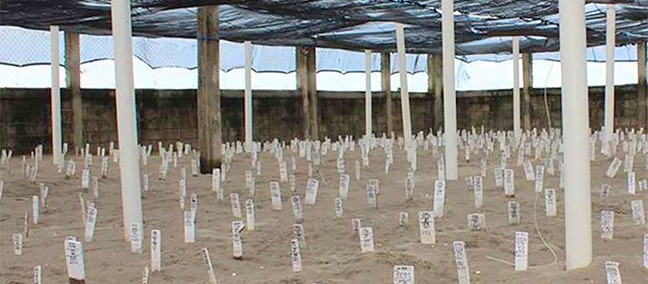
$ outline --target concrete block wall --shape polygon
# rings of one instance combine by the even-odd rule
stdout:
[[[197,137],[196,90],[136,90],[136,97],[140,144],[171,143],[175,141],[184,141],[196,145]],[[49,148],[51,131],[50,122],[50,94],[48,89],[0,89],[0,148],[12,148],[17,153],[25,153],[40,143]],[[253,110],[255,140],[302,138],[303,130],[301,100],[294,91],[261,91],[254,91]],[[507,130],[512,128],[512,90],[461,92],[457,93],[457,124],[460,129],[484,125],[486,129]],[[321,137],[335,137],[349,134],[359,137],[364,134],[364,92],[332,92],[320,91],[319,97]],[[117,128],[114,90],[89,89],[83,90],[84,128],[86,140],[94,147],[117,140]],[[223,90],[222,103],[223,137],[225,141],[234,141],[244,138],[243,92],[239,90]],[[645,127],[645,122],[638,121],[638,109],[636,86],[617,86],[615,123],[618,128]],[[410,93],[413,134],[422,131],[427,133],[434,124],[433,115],[434,98],[424,93]],[[603,120],[604,88],[592,87],[589,92],[590,102],[590,124],[593,129],[601,127]],[[544,90],[535,89],[531,98],[531,125],[540,128],[547,127]],[[381,92],[375,92],[372,106],[373,130],[379,135],[386,130],[385,109],[385,100]],[[546,99],[553,127],[560,127],[562,119],[560,104],[560,89],[548,89]],[[63,133],[65,141],[72,141],[72,125],[71,97],[66,90],[62,90]],[[401,110],[398,92],[393,92],[394,130],[398,136],[402,131]]]

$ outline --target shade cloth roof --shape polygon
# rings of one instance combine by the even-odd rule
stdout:
[[[134,39],[134,54],[152,67],[176,67],[193,68],[197,67],[196,44],[196,6],[220,5],[220,32],[223,39],[221,53],[222,69],[226,71],[243,66],[243,49],[237,42],[249,40],[255,43],[255,56],[263,60],[254,60],[254,69],[260,72],[268,71],[289,72],[294,70],[294,49],[286,46],[315,45],[322,48],[318,49],[318,70],[352,72],[364,70],[364,60],[361,53],[326,49],[331,48],[359,51],[365,49],[395,51],[395,22],[405,23],[406,44],[409,53],[439,53],[441,45],[441,19],[440,0],[421,1],[403,0],[228,0],[224,1],[202,0],[132,0],[133,34],[144,37]],[[457,56],[467,61],[482,60],[501,61],[507,59],[511,49],[511,36],[521,35],[521,52],[536,52],[535,58],[557,60],[557,54],[550,52],[558,50],[558,0],[455,0]],[[61,29],[82,33],[82,62],[113,58],[111,37],[95,36],[111,34],[109,0],[1,0],[0,5],[0,25],[17,26],[33,29],[48,30],[50,25],[59,25]],[[0,29],[1,63],[21,66],[49,62],[49,37],[44,33],[40,39],[6,41],[24,30]],[[621,46],[648,38],[648,0],[619,0],[617,6],[617,43]],[[605,40],[605,5],[590,2],[586,7],[588,44],[595,47],[588,54],[590,60],[603,60],[604,56],[599,47]],[[416,72],[426,70],[425,57],[413,54],[408,61],[408,72]],[[636,60],[636,50],[632,46],[617,48],[617,60]],[[374,59],[374,70],[379,70],[378,55]],[[44,41],[40,47],[35,47],[34,41]],[[392,64],[393,71],[398,68]]]

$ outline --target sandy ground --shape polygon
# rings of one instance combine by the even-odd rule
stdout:
[[[242,205],[248,196],[245,186],[245,170],[250,169],[250,156],[236,154],[228,180],[224,183],[226,202],[218,202],[211,191],[211,175],[192,177],[189,158],[183,158],[178,168],[172,168],[166,181],[157,180],[160,157],[153,157],[142,172],[151,174],[150,191],[142,192],[145,226],[144,254],[130,254],[130,244],[123,240],[121,205],[118,167],[113,163],[109,178],[100,180],[100,198],[97,202],[98,214],[94,242],[84,244],[88,283],[139,283],[143,269],[149,262],[150,229],[162,230],[162,271],[150,274],[150,283],[208,283],[208,275],[201,254],[202,247],[209,248],[219,283],[391,283],[393,265],[415,265],[417,283],[456,283],[457,279],[451,243],[459,239],[466,243],[472,283],[605,283],[604,261],[619,261],[623,283],[648,283],[648,270],[642,268],[642,237],[647,231],[646,225],[634,226],[629,201],[641,198],[648,207],[648,191],[632,197],[627,194],[623,167],[612,181],[604,176],[610,162],[599,155],[592,165],[592,214],[594,261],[588,268],[565,272],[563,193],[558,189],[558,217],[545,217],[544,194],[538,197],[537,213],[539,229],[558,255],[558,264],[551,265],[554,258],[541,242],[533,221],[535,192],[533,182],[525,181],[522,167],[515,166],[515,158],[509,159],[509,168],[515,168],[516,198],[506,199],[502,190],[496,188],[491,164],[484,182],[484,206],[480,211],[473,208],[473,193],[466,189],[463,177],[479,174],[479,160],[460,163],[460,180],[448,182],[444,217],[436,220],[437,245],[422,245],[419,240],[417,211],[432,210],[432,194],[437,171],[431,152],[419,151],[414,201],[405,201],[406,156],[402,150],[394,149],[395,163],[388,175],[384,174],[384,154],[381,149],[371,152],[371,168],[363,168],[361,181],[354,181],[353,162],[360,159],[359,147],[346,154],[346,167],[351,176],[350,197],[344,204],[344,216],[336,219],[333,200],[339,195],[335,153],[330,151],[320,169],[325,181],[321,180],[316,206],[304,206],[304,223],[307,246],[302,252],[303,272],[292,273],[290,253],[293,220],[288,183],[281,185],[283,211],[272,211],[270,203],[269,181],[279,181],[279,168],[272,154],[261,154],[262,174],[256,179],[256,231],[242,233],[244,260],[233,260],[230,237],[232,216],[228,195],[232,192],[239,193]],[[78,194],[81,190],[81,158],[77,158],[77,175],[68,181],[51,164],[51,156],[45,156],[37,183],[32,185],[20,175],[21,159],[17,156],[10,161],[11,172],[1,171],[6,186],[0,204],[0,278],[2,283],[31,283],[33,266],[43,266],[43,283],[65,283],[67,279],[63,242],[68,234],[83,239],[84,227],[81,220]],[[187,167],[187,193],[196,192],[199,196],[196,243],[184,244],[183,214],[177,203],[180,167]],[[50,186],[47,208],[41,213],[41,224],[31,225],[22,256],[14,256],[11,235],[22,231],[24,214],[31,210],[31,195],[38,195],[38,181]],[[529,231],[529,271],[515,272],[512,266],[491,260],[487,256],[513,261],[515,231]],[[361,254],[359,239],[352,234],[351,218],[361,218],[363,225],[373,227],[376,252]],[[606,242],[600,239],[598,231],[600,210],[612,210],[616,213],[614,240]],[[380,179],[378,210],[368,209],[365,187],[369,178]],[[510,199],[520,202],[523,221],[517,225],[508,225],[507,203]],[[466,218],[468,213],[486,213],[486,230],[468,231]],[[298,165],[296,176],[298,192],[303,197],[307,181],[307,161],[297,156]],[[648,177],[644,158],[642,154],[634,160],[638,180]],[[599,199],[601,183],[610,183],[614,188],[608,200]],[[559,188],[559,171],[556,176],[545,176],[545,188]],[[401,210],[409,213],[410,225],[402,228],[398,223]],[[99,174],[100,162],[96,158],[92,167],[93,175]]]

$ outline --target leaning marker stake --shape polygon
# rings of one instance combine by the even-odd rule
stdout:
[[[205,264],[208,268],[207,271],[209,276],[210,282],[210,284],[217,284],[217,282],[214,270],[210,256],[207,248],[203,248],[202,250],[202,254],[205,262]]]
[[[85,267],[83,249],[82,243],[77,241],[74,237],[68,237],[65,241],[64,246],[66,253],[66,262],[68,274],[69,282],[71,284],[81,284],[85,283]]]
[[[456,269],[457,267],[458,283],[461,284],[470,284],[470,276],[467,256],[466,254],[464,242],[460,241],[455,241],[453,244],[453,248],[455,259]]]

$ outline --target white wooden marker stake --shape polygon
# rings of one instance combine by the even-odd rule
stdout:
[[[306,191],[305,200],[306,205],[315,205],[316,199],[317,199],[317,195],[319,183],[317,180],[313,179],[309,179],[308,182]]]
[[[544,178],[544,166],[543,166],[537,165],[539,166],[536,166],[535,188],[535,192],[540,193],[538,192],[542,192],[544,186],[543,182]]]
[[[635,200],[631,201],[631,208],[633,220],[635,225],[640,225],[645,224],[645,213],[644,211],[643,200]]]
[[[393,284],[415,284],[415,279],[414,266],[394,266],[393,277]]]
[[[360,180],[361,176],[361,172],[360,163],[359,161],[355,161],[355,177],[356,181]]]
[[[522,164],[524,165],[524,169],[525,177],[527,181],[534,181],[535,179],[535,175],[533,170],[533,166],[529,160],[527,160]]]
[[[472,214],[468,214],[467,217],[468,226],[471,231],[479,231],[485,228],[485,214],[478,213],[474,213]]]
[[[32,195],[32,218],[33,224],[37,224],[39,223],[40,213],[40,201],[39,196],[34,195],[33,197]]]
[[[239,260],[243,258],[243,254],[242,241],[240,234],[240,231],[238,231],[233,233],[232,237],[233,257],[234,259],[238,259]],[[234,221],[237,222],[241,222],[239,221]],[[235,226],[233,223],[233,227]]]
[[[87,243],[92,242],[94,233],[94,230],[96,222],[97,212],[96,206],[94,203],[90,203],[89,207],[87,211],[87,218],[85,224],[85,232],[84,236]]]
[[[470,284],[470,276],[467,255],[465,249],[465,243],[461,241],[455,241],[453,244],[453,248],[458,277],[458,284]]]
[[[407,212],[400,212],[399,217],[399,225],[402,226],[408,226],[409,224],[409,216]]]
[[[628,172],[627,177],[627,183],[628,193],[633,195],[636,194],[635,177],[635,173],[631,171],[632,172]]]
[[[363,253],[369,252],[373,252],[374,251],[374,247],[373,234],[372,227],[361,227],[359,231],[361,245],[361,249]]]
[[[518,202],[514,201],[509,201],[508,204],[508,214],[509,224],[519,224],[520,222],[520,207]]]
[[[418,213],[419,221],[420,240],[422,244],[436,244],[435,233],[435,227],[434,212],[428,211],[422,211]]]
[[[142,273],[142,284],[148,284],[149,282],[149,269],[148,265],[146,265]]]
[[[643,240],[643,267],[646,269],[648,269],[648,233],[644,235]]]
[[[515,232],[515,271],[523,271],[527,270],[528,266],[528,232]]]
[[[132,223],[130,227],[130,232],[131,252],[134,253],[142,253],[143,241],[143,231],[141,227],[140,223]]]
[[[601,211],[601,218],[600,229],[601,239],[606,240],[608,241],[613,239],[614,227],[614,212],[612,211]]]
[[[217,284],[217,282],[214,270],[208,249],[203,247],[202,252],[203,258],[206,266],[208,267],[207,271],[209,276],[210,282],[210,284]]]
[[[648,190],[648,183],[646,179],[642,179],[638,182],[639,186],[639,191],[642,192]]]
[[[302,223],[303,221],[303,217],[302,210],[301,201],[299,196],[292,196],[291,200],[292,202],[292,207],[295,220],[296,223]]]
[[[498,167],[494,169],[494,174],[495,178],[496,186],[500,188],[504,186],[504,170],[501,168]]]
[[[14,255],[22,255],[23,245],[23,238],[22,234],[17,233],[12,235],[12,239],[14,251]]]
[[[440,218],[444,216],[444,211],[445,189],[445,180],[436,180],[435,182],[434,199],[433,209],[436,218]]]
[[[483,205],[483,178],[480,176],[474,176],[473,178],[474,198],[474,205],[475,209],[480,209]]]
[[[292,266],[293,272],[300,272],[302,269],[302,264],[299,243],[297,239],[292,239],[291,242],[291,254]]]
[[[615,157],[611,164],[610,165],[606,173],[606,176],[609,178],[613,178],[616,174],[622,163],[621,160],[616,157]]]
[[[343,215],[343,208],[342,199],[340,198],[335,198],[334,203],[336,217],[341,218]]]
[[[545,198],[546,216],[551,217],[556,216],[557,214],[556,196],[555,189],[546,189],[545,192]]]
[[[348,174],[340,174],[339,177],[340,177],[339,190],[339,197],[344,200],[348,200],[349,186],[350,178]]]
[[[504,172],[504,186],[505,196],[510,198],[515,196],[514,174],[514,173],[513,169],[506,169]]]
[[[190,211],[184,211],[184,239],[185,243],[191,243],[195,242],[195,224],[194,215],[193,211],[189,210]]]
[[[607,284],[622,284],[621,276],[619,270],[619,264],[618,262],[606,261],[605,264],[606,276],[607,280]]]
[[[600,197],[605,199],[608,198],[610,193],[612,189],[611,185],[607,184],[602,184]]]
[[[85,273],[85,268],[83,248],[82,243],[78,241],[73,237],[68,237],[65,241],[64,246],[66,253],[66,261],[68,276],[70,283],[85,283],[86,274]]]
[[[240,205],[239,198],[238,194],[234,193],[233,193],[229,195],[231,196],[230,197],[232,212],[233,216],[238,219],[242,218],[241,210]]]
[[[33,283],[36,284],[41,284],[42,282],[42,268],[39,264],[38,266],[35,266],[33,270]]]
[[[293,235],[294,239],[298,240],[299,244],[302,248],[307,248],[305,236],[305,232],[304,228],[302,224],[294,224],[293,227]]]
[[[89,189],[90,181],[90,170],[88,169],[84,169],[82,172],[82,189]]]
[[[252,199],[248,199],[245,204],[246,206],[246,220],[247,222],[246,226],[248,230],[249,231],[253,231],[255,228],[255,211],[254,202]]]
[[[279,183],[275,182],[270,182],[271,201],[272,203],[273,210],[281,211],[282,209],[281,191],[280,190]]]
[[[405,199],[408,200],[412,200],[413,198],[413,194],[415,187],[414,177],[410,176],[409,175],[406,179],[406,194]]]
[[[295,176],[296,175],[292,174],[290,175],[289,176],[289,183],[290,189],[292,193],[296,193],[296,181]]]
[[[367,190],[366,188],[367,194],[366,192],[367,196],[368,207],[371,209],[376,209],[377,207],[377,191],[375,185],[371,183],[370,183],[368,184],[367,185]]]
[[[161,245],[162,240],[161,235],[161,231],[159,230],[153,229],[155,230],[151,230],[151,248],[150,246],[151,254],[151,270],[154,271],[160,271],[161,269]]]

